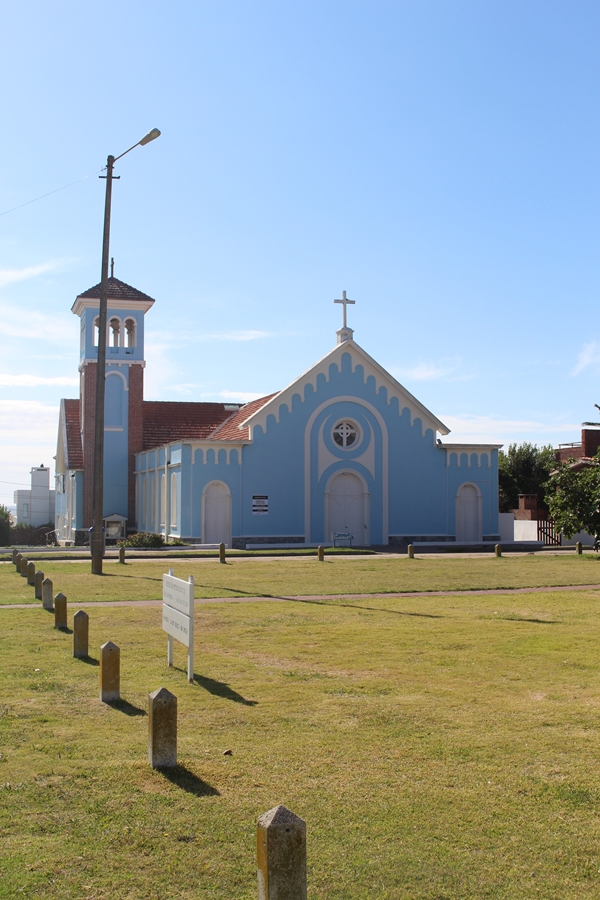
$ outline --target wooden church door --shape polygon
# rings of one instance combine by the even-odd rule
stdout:
[[[367,530],[365,526],[365,513],[364,490],[362,482],[356,475],[346,472],[342,472],[335,476],[330,484],[327,499],[327,527],[326,540],[330,540],[331,532],[341,532],[353,534],[355,545],[365,545],[367,541]]]
[[[457,541],[462,541],[477,542],[481,541],[481,531],[479,501],[479,496],[476,488],[470,484],[463,484],[458,492],[456,503],[456,537]]]
[[[231,541],[231,495],[229,489],[224,483],[216,481],[209,484],[205,489],[203,495],[203,530],[202,539],[203,543],[212,544],[223,543],[230,547]]]

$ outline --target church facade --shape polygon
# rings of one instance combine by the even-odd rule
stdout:
[[[143,400],[143,321],[154,300],[112,277],[109,281],[106,381],[104,514],[109,537],[135,530],[156,532],[202,544],[224,543],[230,547],[330,544],[333,534],[351,534],[355,546],[405,545],[417,541],[453,541],[473,543],[498,539],[498,445],[442,443],[450,430],[355,342],[345,317],[334,348],[282,391],[245,404],[150,402]],[[99,285],[79,296],[72,309],[81,319],[80,398],[61,402],[57,458],[57,528],[60,540],[84,543],[91,523],[91,490],[99,292]]]

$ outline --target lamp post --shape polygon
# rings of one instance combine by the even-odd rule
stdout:
[[[90,546],[92,562],[92,574],[102,575],[102,562],[104,554],[103,519],[104,430],[105,382],[108,274],[109,260],[110,223],[113,171],[115,162],[138,146],[143,146],[160,136],[161,132],[155,127],[143,137],[140,141],[116,158],[110,154],[107,159],[106,175],[106,187],[103,238],[101,279],[97,362],[93,478],[92,529],[90,536]]]

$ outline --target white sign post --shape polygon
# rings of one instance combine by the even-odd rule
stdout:
[[[174,569],[170,569],[168,574],[163,574],[163,592],[162,625],[168,636],[168,665],[173,666],[173,636],[188,648],[188,681],[193,684],[194,676],[194,579],[191,575],[187,582],[173,576]]]

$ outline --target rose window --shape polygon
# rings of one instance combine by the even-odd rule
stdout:
[[[342,421],[335,426],[333,430],[333,441],[339,446],[345,449],[351,448],[358,441],[358,431],[356,426],[352,423],[348,421]]]

